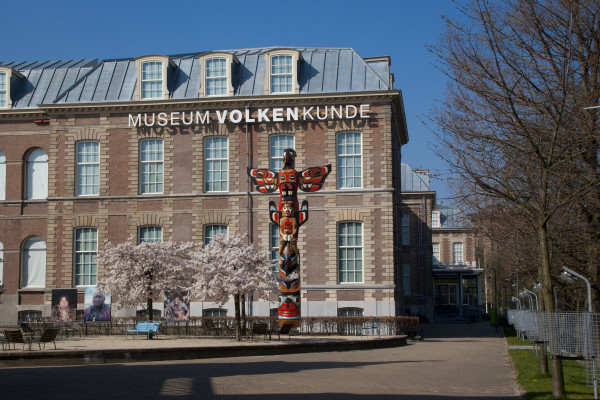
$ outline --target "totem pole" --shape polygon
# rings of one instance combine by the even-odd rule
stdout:
[[[280,326],[287,321],[293,321],[295,326],[300,326],[300,277],[299,273],[300,263],[297,242],[299,227],[308,220],[308,202],[304,200],[300,208],[297,196],[298,188],[306,192],[313,192],[321,189],[327,176],[331,171],[331,165],[307,168],[299,173],[295,170],[295,162],[296,152],[292,149],[286,149],[283,153],[283,168],[277,173],[267,169],[254,169],[248,168],[248,173],[259,192],[266,193],[272,193],[278,189],[280,193],[280,200],[278,208],[273,200],[269,202],[270,220],[279,226],[280,241],[279,250],[279,299],[278,314]]]

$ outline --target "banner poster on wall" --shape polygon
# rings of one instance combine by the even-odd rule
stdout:
[[[77,302],[77,289],[52,289],[52,295],[51,322],[72,322],[76,320]]]
[[[85,309],[84,314],[84,321],[90,322],[103,321],[110,321],[111,317],[111,297],[110,293],[105,294],[96,287],[86,287],[85,290],[84,305]]]
[[[164,291],[164,319],[167,321],[189,321],[189,291]]]

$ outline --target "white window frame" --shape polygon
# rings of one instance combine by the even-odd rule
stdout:
[[[364,263],[364,223],[355,221],[345,221],[339,223],[337,235],[338,241],[337,245],[338,261],[338,280],[340,284],[348,284],[363,283],[365,278]],[[343,224],[349,227],[358,227],[360,232],[348,233],[346,240],[343,240],[342,229]],[[351,240],[354,235],[354,239],[359,239],[360,243],[351,244]],[[345,262],[348,263],[346,268],[342,268]],[[346,278],[343,277],[343,272],[346,272]],[[360,279],[355,278],[360,273]],[[351,252],[355,255],[350,257]],[[353,265],[352,269],[347,267]],[[346,252],[346,257],[342,254]],[[352,274],[352,279],[349,278]]]
[[[438,242],[432,242],[432,264],[435,265],[440,265],[441,263],[441,255],[440,251],[441,251],[440,243]]]
[[[46,244],[42,238],[38,237],[30,237],[24,244],[22,252],[22,267],[21,288],[42,288],[46,286],[46,271],[47,267],[46,262],[46,253],[47,249]]]
[[[229,150],[228,152],[229,141],[227,137],[217,136],[206,138],[204,151],[205,157],[205,192],[228,192],[229,163]],[[226,146],[216,147],[212,150],[210,150],[211,144],[220,142],[224,142]],[[209,154],[212,151],[222,153],[224,148],[225,154],[220,154],[216,156]],[[218,175],[220,179],[215,179],[216,175]],[[217,164],[220,168],[216,168]],[[223,179],[223,175],[225,175],[225,179]]]
[[[362,143],[363,137],[362,132],[350,131],[348,132],[341,132],[336,135],[337,172],[338,189],[354,189],[363,187],[363,145]],[[342,143],[342,138],[351,136],[352,137],[358,137],[358,141],[354,141],[352,144]],[[351,147],[355,147],[360,146],[359,152],[356,152],[354,148],[352,152],[346,151]],[[356,163],[359,163],[360,173],[357,177],[355,173],[356,168]],[[352,177],[347,176],[346,171],[348,171],[352,169]],[[349,160],[352,160],[352,166],[344,165],[342,164],[347,164]],[[345,183],[349,178],[353,180],[352,184]],[[357,178],[360,182],[357,186],[356,182]]]
[[[161,139],[154,138],[152,139],[144,139],[139,142],[139,188],[140,194],[162,194],[164,191],[164,141]],[[144,149],[144,146],[148,145],[152,142],[160,145],[160,149],[156,149],[156,148],[149,150]],[[147,157],[159,153],[160,153],[160,157]]]
[[[1,151],[0,152],[0,201],[6,200],[6,158],[5,154]]]
[[[401,231],[402,245],[409,245],[410,243],[410,214],[408,213],[402,213],[401,216]]]
[[[464,254],[463,243],[461,242],[453,242],[452,247],[453,245],[453,265],[460,265],[464,264]]]
[[[300,61],[302,61],[302,57],[299,51],[292,49],[274,49],[265,53],[266,65],[265,90],[265,94],[298,94],[300,90],[298,78],[298,66]],[[291,72],[287,72],[284,74],[272,74],[273,60],[281,56],[291,56]],[[291,77],[291,90],[287,91],[274,91],[272,83],[273,76],[290,75]]]
[[[145,243],[163,242],[163,230],[161,226],[143,226],[138,228],[138,244]]]
[[[17,79],[24,79],[24,76],[20,73],[12,68],[0,66],[0,76],[4,76],[4,84],[0,84],[0,109],[12,109],[11,87]]]
[[[211,224],[209,225],[205,225],[204,230],[204,243],[205,245],[209,244],[213,236],[220,234],[228,235],[228,226],[223,224]]]
[[[283,151],[288,148],[295,149],[295,136],[287,134],[281,134],[279,135],[274,135],[270,136],[269,141],[269,156],[270,158],[269,163],[271,171],[280,171],[283,167]]]
[[[278,224],[270,224],[269,229],[269,245],[271,257],[270,259],[274,261],[272,269],[275,271],[278,269],[279,261],[279,254],[280,236],[280,232]]]
[[[98,141],[86,141],[77,141],[76,148],[76,161],[77,165],[76,172],[76,184],[77,196],[95,196],[99,195],[100,165],[100,145]],[[96,145],[95,151],[88,151],[87,145]]]
[[[234,96],[233,78],[233,66],[239,64],[238,60],[232,53],[212,52],[203,55],[199,57],[201,68],[201,83],[199,91],[199,97],[215,97]],[[207,75],[209,61],[217,59],[225,59],[225,75],[219,77],[221,78],[225,78],[225,93],[221,94],[208,94],[208,80],[212,78]]]
[[[173,69],[177,68],[176,66],[170,58],[166,56],[152,55],[154,56],[145,56],[135,59],[137,71],[136,100],[140,100],[144,101],[153,100],[167,99],[169,96],[167,85],[169,68]],[[160,78],[150,80],[144,79],[143,72],[144,65],[145,65],[150,63],[160,63]],[[160,95],[156,96],[144,96],[144,82],[160,82]]]
[[[432,214],[431,220],[432,228],[440,228],[441,226],[441,215],[440,211],[433,211]]]
[[[402,266],[402,280],[403,292],[404,296],[410,296],[411,294],[411,265],[408,263],[403,263]]]
[[[9,99],[10,75],[5,71],[0,70],[0,109],[7,109],[9,104]]]
[[[27,155],[26,164],[26,189],[25,198],[26,200],[47,199],[48,195],[48,154],[42,149],[39,148],[32,151]]]
[[[74,234],[74,285],[83,287],[86,286],[95,286],[97,283],[97,266],[96,259],[98,248],[98,229],[91,227],[81,227],[75,229]]]
[[[4,283],[3,282],[3,273],[4,255],[4,249],[3,244],[4,243],[0,242],[0,284]]]

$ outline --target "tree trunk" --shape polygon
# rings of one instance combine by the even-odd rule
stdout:
[[[241,313],[242,311],[241,320],[241,332],[244,337],[246,334],[246,310],[245,303],[246,295],[242,293],[241,298]]]
[[[240,301],[241,297],[239,294],[235,294],[234,296],[235,312],[235,331],[236,339],[237,341],[241,341],[241,326],[240,305]]]
[[[540,264],[543,287],[544,310],[549,311],[555,311],[555,306],[552,288],[553,284],[551,276],[550,265],[550,256],[547,226],[546,222],[542,222],[538,228],[538,233],[540,252]],[[553,395],[559,398],[563,398],[566,396],[564,384],[564,378],[563,373],[562,360],[552,355],[552,379]],[[540,369],[542,362],[540,358]],[[544,361],[546,357],[544,353]],[[541,358],[541,350],[540,355]]]
[[[146,311],[147,320],[149,321],[153,319],[153,301],[152,297],[148,297],[150,298],[147,298]]]

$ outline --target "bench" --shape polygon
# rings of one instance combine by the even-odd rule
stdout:
[[[138,321],[134,329],[128,329],[126,332],[126,339],[127,341],[128,334],[131,333],[136,335],[136,338],[139,338],[139,334],[142,333],[147,335],[147,339],[149,339],[153,336],[157,336],[157,332],[160,324],[160,322],[154,321]]]
[[[251,336],[253,340],[254,339],[254,335],[263,335],[264,339],[266,340],[268,335],[269,339],[270,339],[270,331],[266,323],[254,323],[252,326]]]

